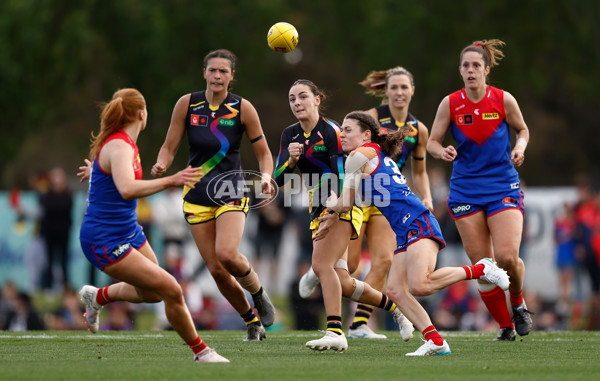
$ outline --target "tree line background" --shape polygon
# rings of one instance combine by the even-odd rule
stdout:
[[[600,139],[596,130],[600,125],[600,73],[597,66],[600,62],[600,3],[594,0],[548,1],[487,0],[481,1],[388,0],[296,2],[280,0],[227,1],[157,0],[2,0],[0,8],[0,188],[27,187],[28,175],[60,165],[73,175],[88,153],[90,133],[99,129],[99,102],[109,100],[116,88],[135,87],[145,95],[150,117],[147,128],[138,139],[146,177],[165,137],[173,106],[181,95],[206,88],[202,74],[203,58],[211,49],[228,48],[239,57],[232,91],[251,101],[257,109],[272,153],[277,155],[281,130],[295,121],[286,100],[289,87],[298,77],[312,80],[328,94],[324,114],[340,122],[347,112],[377,106],[380,100],[366,95],[358,84],[368,72],[402,65],[414,74],[416,89],[410,111],[430,128],[441,98],[463,86],[458,71],[460,49],[475,40],[497,38],[506,42],[504,61],[491,71],[491,84],[511,92],[519,103],[532,135],[524,166],[519,170],[527,185],[570,185],[576,172],[599,173]],[[295,63],[284,55],[270,50],[266,44],[266,32],[277,21],[288,21],[298,28],[300,61]],[[257,167],[247,140],[241,148],[246,169]],[[185,165],[188,157],[185,140],[170,172]],[[430,157],[429,165],[447,165]]]

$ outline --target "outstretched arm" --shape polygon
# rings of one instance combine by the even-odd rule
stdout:
[[[186,94],[178,100],[173,110],[170,125],[164,142],[158,154],[157,161],[153,166],[150,174],[155,177],[161,177],[171,165],[185,132],[185,120],[190,100],[191,94]]]

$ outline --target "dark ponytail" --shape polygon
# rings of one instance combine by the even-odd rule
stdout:
[[[361,111],[353,111],[346,115],[344,119],[351,119],[357,122],[362,132],[369,130],[371,131],[371,141],[380,145],[382,151],[385,155],[395,159],[398,157],[401,152],[401,147],[406,135],[410,130],[409,126],[404,126],[397,131],[392,133],[380,133],[380,128],[378,123],[372,116],[365,112]]]

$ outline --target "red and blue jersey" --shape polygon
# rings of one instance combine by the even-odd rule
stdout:
[[[136,211],[137,203],[136,199],[127,200],[122,197],[115,184],[111,174],[104,170],[100,165],[98,159],[102,148],[110,141],[117,139],[123,140],[131,146],[134,152],[132,165],[136,180],[140,180],[142,176],[142,169],[137,145],[124,130],[119,130],[108,137],[101,147],[94,161],[90,177],[90,183],[87,202],[87,206],[80,233],[80,240],[88,242],[105,242],[131,236],[137,230],[137,216]]]
[[[485,203],[496,200],[511,190],[520,189],[519,177],[514,165],[510,162],[511,148],[510,130],[506,120],[506,115],[504,105],[504,90],[488,86],[485,96],[481,101],[475,103],[468,99],[464,88],[451,94],[449,100],[451,123],[451,132],[457,144],[457,156],[453,163],[453,170],[450,185],[449,199],[458,202]]]
[[[387,218],[399,241],[401,237],[406,237],[409,227],[414,220],[428,210],[421,201],[409,188],[395,161],[383,153],[379,145],[374,143],[366,143],[361,147],[369,147],[375,149],[378,156],[379,162],[376,169],[367,177],[363,177],[361,184],[361,196],[364,204],[376,206],[379,211]]]

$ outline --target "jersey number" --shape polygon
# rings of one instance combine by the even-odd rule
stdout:
[[[391,167],[392,171],[396,174],[392,176],[392,177],[395,182],[401,185],[405,184],[406,180],[400,171],[396,163],[390,157],[386,156],[384,158],[384,163],[387,167]]]

